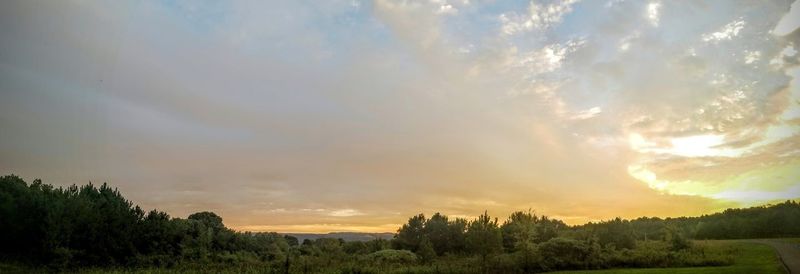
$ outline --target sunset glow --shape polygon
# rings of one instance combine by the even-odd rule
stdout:
[[[390,233],[416,213],[472,217],[487,211],[496,217],[527,209],[575,224],[618,217],[700,215],[722,209],[800,199],[800,18],[800,4],[789,1],[473,1],[462,0],[410,1],[63,1],[4,1],[0,7],[0,172],[61,185],[110,182],[143,208],[157,208],[179,218],[204,209],[218,213],[229,227],[240,230],[295,232],[361,231]]]

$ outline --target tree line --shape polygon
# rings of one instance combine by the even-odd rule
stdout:
[[[297,238],[272,232],[237,232],[225,227],[221,217],[211,212],[200,212],[189,215],[186,219],[170,217],[167,213],[155,210],[145,211],[124,198],[119,191],[105,184],[62,187],[54,187],[35,179],[30,185],[16,175],[0,176],[0,260],[57,269],[69,269],[83,267],[159,267],[182,268],[202,267],[206,269],[240,267],[271,273],[314,273],[318,272],[351,273],[379,273],[397,271],[427,273],[464,273],[487,272],[524,273],[570,269],[595,269],[615,267],[652,267],[718,265],[731,264],[731,257],[723,252],[714,252],[692,244],[692,239],[722,239],[788,237],[800,237],[800,203],[789,201],[774,205],[724,211],[699,217],[616,219],[570,227],[559,220],[537,215],[531,211],[515,212],[502,221],[486,212],[474,219],[452,218],[438,212],[428,218],[422,214],[413,216],[399,228],[393,240],[349,241],[327,238],[298,242]]]

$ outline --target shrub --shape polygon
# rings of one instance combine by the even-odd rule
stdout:
[[[388,249],[375,252],[367,255],[366,259],[382,264],[409,264],[417,262],[417,256],[410,251],[406,250],[398,250]]]
[[[541,265],[544,270],[584,269],[589,268],[593,262],[598,261],[597,254],[592,246],[582,241],[564,238],[554,238],[539,245],[539,252],[542,257]]]

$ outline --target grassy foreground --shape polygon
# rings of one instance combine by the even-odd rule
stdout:
[[[800,238],[785,238],[780,240],[782,241],[782,242],[794,244],[800,244]]]
[[[667,268],[625,269],[598,270],[592,271],[573,271],[555,272],[572,274],[587,273],[593,274],[610,273],[739,273],[748,273],[775,274],[784,273],[782,266],[773,249],[766,245],[738,240],[709,240],[707,241],[695,241],[695,245],[706,247],[708,251],[722,251],[730,254],[734,259],[734,264],[729,266],[713,267]],[[115,269],[101,268],[83,269],[73,273],[266,273],[265,269],[228,267],[224,268],[211,268],[199,266],[176,269],[161,269],[155,268],[133,269]],[[44,269],[34,269],[13,265],[0,263],[0,273],[43,273]],[[405,269],[409,273],[426,272],[424,269]],[[799,239],[784,239],[794,242]]]
[[[705,274],[716,273],[744,273],[780,274],[785,273],[780,261],[772,248],[766,245],[735,240],[711,240],[707,241],[696,241],[695,243],[699,245],[705,245],[709,248],[718,249],[729,249],[734,257],[734,264],[729,266],[711,267],[669,268],[626,269],[597,270],[591,271],[564,271],[555,273],[574,274],[579,274],[584,273],[591,274],[614,273],[628,273],[632,274],[647,273],[701,273]],[[786,239],[786,241],[791,241],[795,242],[799,239]]]

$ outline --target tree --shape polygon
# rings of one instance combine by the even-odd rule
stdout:
[[[391,242],[385,239],[376,238],[365,243],[367,250],[368,253],[371,253],[391,248]]]
[[[568,226],[560,220],[555,219],[551,219],[546,216],[541,216],[543,217],[539,218],[536,226],[537,230],[535,242],[537,243],[541,243],[557,237],[558,237],[560,232],[568,228]]]
[[[205,211],[203,212],[194,213],[188,216],[188,219],[200,222],[208,228],[211,228],[215,233],[225,229],[225,227],[222,221],[222,218],[216,214],[212,212]]]
[[[591,256],[594,250],[587,242],[572,239],[562,238],[553,238],[541,244],[538,248],[543,259],[542,264],[545,271],[569,269],[584,269],[588,267],[588,263],[595,260]]]
[[[288,245],[293,247],[294,246],[298,246],[299,244],[298,238],[294,236],[288,235],[284,235],[284,237]]]
[[[447,237],[448,241],[448,245],[447,251],[453,253],[462,253],[467,251],[465,235],[469,223],[466,219],[462,218],[457,218],[448,222],[448,235]]]
[[[687,249],[691,247],[691,243],[684,234],[678,227],[674,225],[670,225],[665,228],[666,232],[665,233],[665,241],[670,244],[672,250],[676,251],[681,250]]]
[[[510,252],[514,252],[517,256],[524,273],[532,272],[539,260],[537,242],[541,239],[538,234],[540,230],[538,226],[545,225],[539,222],[539,218],[530,211],[526,212],[519,211],[511,214],[501,227],[504,249]]]
[[[434,250],[433,245],[430,240],[426,237],[424,237],[422,241],[420,243],[418,250],[415,252],[420,258],[423,263],[429,263],[433,261],[436,257],[436,253]]]
[[[708,263],[719,264],[719,259],[693,258],[696,250],[688,249],[691,238],[800,237],[800,203],[789,201],[780,204],[729,210],[699,217],[659,218],[641,218],[631,221],[618,219],[571,227],[558,220],[538,217],[530,212],[515,212],[501,225],[486,212],[471,222],[461,218],[451,219],[438,213],[427,219],[421,214],[410,218],[408,223],[402,226],[393,240],[376,239],[366,242],[345,242],[340,239],[305,240],[298,248],[297,238],[273,233],[237,232],[226,228],[221,217],[213,212],[198,212],[186,218],[171,218],[168,214],[155,210],[145,212],[123,197],[119,191],[105,184],[98,187],[90,183],[82,186],[54,187],[36,180],[29,184],[17,176],[0,176],[0,259],[36,265],[45,265],[55,271],[70,267],[158,267],[180,262],[193,265],[228,264],[274,272],[321,268],[352,267],[353,272],[359,272],[365,261],[384,263],[395,266],[434,261],[439,254],[470,255],[481,256],[484,271],[489,271],[486,258],[504,250],[514,253],[491,258],[495,272],[530,272],[543,270],[581,269],[631,265],[646,266]],[[408,250],[387,250],[391,245]],[[639,242],[641,247],[635,247],[636,239],[649,241]],[[463,269],[448,272],[471,272]]]
[[[344,252],[348,254],[364,254],[369,253],[368,250],[367,246],[364,242],[360,241],[350,241],[344,243],[343,248]]]
[[[420,214],[410,218],[407,224],[405,224],[399,229],[397,234],[396,234],[393,242],[397,249],[402,249],[409,250],[413,252],[417,250],[422,239],[424,234],[424,225],[426,221],[424,214]]]
[[[603,222],[598,226],[597,237],[602,245],[610,245],[618,248],[629,249],[633,249],[636,243],[633,229],[629,221],[616,218],[615,219]]]
[[[169,265],[175,262],[172,258],[181,255],[181,248],[180,244],[185,236],[184,232],[179,230],[176,222],[171,220],[168,213],[151,210],[139,224],[137,228],[137,237],[136,244],[138,252],[148,255],[147,263],[159,266]]]
[[[527,249],[529,245],[534,244],[538,235],[537,228],[538,217],[530,212],[523,212],[519,211],[511,214],[508,219],[501,227],[504,248],[509,251],[515,251]]]
[[[423,230],[423,232],[427,239],[429,241],[436,253],[436,254],[441,255],[448,251],[449,251],[449,238],[448,217],[439,213],[435,213],[431,218],[426,221]]]
[[[484,214],[479,216],[478,218],[470,223],[465,236],[467,247],[472,253],[480,256],[482,260],[485,270],[486,264],[486,260],[489,255],[502,251],[502,237],[500,229],[499,230],[497,219],[492,220],[486,211]]]

